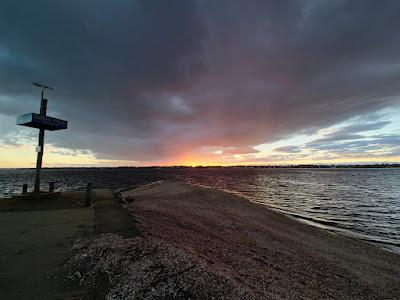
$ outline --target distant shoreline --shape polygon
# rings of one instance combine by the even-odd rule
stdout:
[[[395,168],[400,168],[400,163],[384,163],[380,164],[314,164],[285,165],[246,165],[224,166],[215,165],[205,166],[148,166],[128,166],[106,167],[43,167],[42,169],[108,169],[216,169],[214,168],[226,169],[256,168],[277,169],[372,169]],[[0,168],[0,170],[34,170],[33,166],[32,168]]]

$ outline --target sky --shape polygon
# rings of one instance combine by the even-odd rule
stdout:
[[[368,0],[226,1],[152,1],[119,0],[113,1],[1,0],[0,5],[0,168],[35,167],[38,130],[15,125],[16,115],[39,111],[41,90],[32,85],[32,81],[44,82],[56,88],[44,95],[49,99],[48,115],[68,120],[68,130],[45,133],[44,167],[102,166],[201,165],[254,165],[362,163],[400,162],[400,1]]]

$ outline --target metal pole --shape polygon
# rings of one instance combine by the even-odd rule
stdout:
[[[45,129],[41,128],[39,132],[38,147],[36,169],[35,185],[34,190],[35,193],[39,193],[40,191],[41,173],[42,161],[44,149],[44,139]],[[42,88],[41,101],[40,114],[44,116],[46,116],[47,110],[47,99],[43,99],[43,90]]]

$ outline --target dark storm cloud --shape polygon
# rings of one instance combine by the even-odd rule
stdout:
[[[24,95],[39,95],[30,85],[31,79],[48,81],[56,86],[56,93],[49,93],[50,100],[49,109],[60,111],[70,122],[70,128],[75,136],[63,136],[64,141],[54,136],[56,143],[64,146],[97,150],[111,155],[132,147],[146,149],[142,153],[153,153],[164,141],[157,142],[156,132],[164,125],[159,117],[168,119],[180,114],[167,99],[160,99],[163,90],[183,89],[190,78],[196,76],[200,69],[201,29],[194,3],[183,1],[160,2],[152,1],[119,1],[114,4],[108,1],[97,1],[95,5],[80,1],[8,1],[0,3],[0,67],[1,94],[6,95],[0,103],[1,112],[12,115],[23,112],[27,109],[37,109],[32,101],[26,106]],[[141,95],[147,91],[159,97]],[[110,143],[104,144],[106,135]]]
[[[398,33],[400,4],[396,1],[183,1],[176,1],[80,1],[2,1],[0,5],[0,114],[13,115],[37,109],[32,97],[40,93],[29,85],[32,80],[45,80],[57,87],[56,91],[49,94],[51,112],[57,112],[71,122],[68,132],[49,135],[49,141],[67,148],[92,150],[100,157],[145,160],[170,158],[177,153],[190,152],[205,146],[247,150],[258,144],[275,141],[299,132],[311,132],[347,119],[398,104],[400,91],[400,37]],[[357,137],[361,132],[346,132],[348,137]]]
[[[381,129],[391,123],[387,121],[379,121],[381,122],[370,123],[366,123],[354,124],[343,127],[336,131],[332,133],[328,134],[324,137],[320,139],[317,139],[311,142],[306,144],[307,147],[316,147],[320,146],[329,147],[329,144],[337,142],[356,140],[364,139],[366,136],[362,134],[367,132]]]
[[[364,122],[359,119],[358,122],[340,128],[330,133],[325,134],[323,138],[316,139],[308,143],[292,146],[285,146],[272,149],[276,153],[267,159],[289,160],[311,159],[316,161],[321,160],[338,159],[347,157],[352,158],[360,158],[387,157],[392,157],[397,156],[400,152],[400,135],[395,133],[391,134],[376,134],[377,130],[383,129],[391,123],[387,121],[371,122],[365,122],[371,120],[371,116],[364,116]],[[280,154],[281,153],[285,154],[286,158]]]
[[[324,137],[305,144],[302,148],[310,150],[321,150],[344,155],[362,155],[371,154],[370,151],[377,151],[378,155],[382,155],[382,150],[387,155],[392,155],[397,154],[400,149],[400,135],[396,134],[381,135],[375,134],[370,134],[370,131],[378,130],[383,128],[391,122],[380,122],[360,124],[354,124],[340,128],[340,129]]]
[[[312,147],[312,149],[317,150],[329,151],[331,153],[338,155],[339,157],[345,155],[354,157],[361,156],[359,157],[378,156],[394,156],[399,154],[400,148],[400,136],[393,135],[390,139],[379,138],[354,141],[348,141],[341,143],[337,143],[321,145]]]

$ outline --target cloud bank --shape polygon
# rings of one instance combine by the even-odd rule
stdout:
[[[0,3],[0,114],[11,116],[37,109],[39,91],[31,87],[31,81],[45,81],[55,86],[57,90],[48,94],[50,111],[70,121],[70,129],[64,133],[49,135],[49,141],[56,146],[73,150],[90,150],[100,158],[140,161],[178,161],[188,156],[205,155],[221,150],[224,155],[255,154],[257,145],[275,142],[302,132],[310,133],[357,116],[399,105],[400,85],[400,19],[398,15],[400,4],[396,1],[211,1],[98,1],[94,4],[80,1],[6,1]],[[359,132],[347,130],[307,147],[327,147],[345,139],[347,143],[359,136]],[[9,126],[3,125],[1,131],[11,145]],[[390,141],[397,143],[396,137],[378,137],[377,143]],[[279,151],[298,151],[287,148]],[[373,123],[378,126],[387,124]]]

